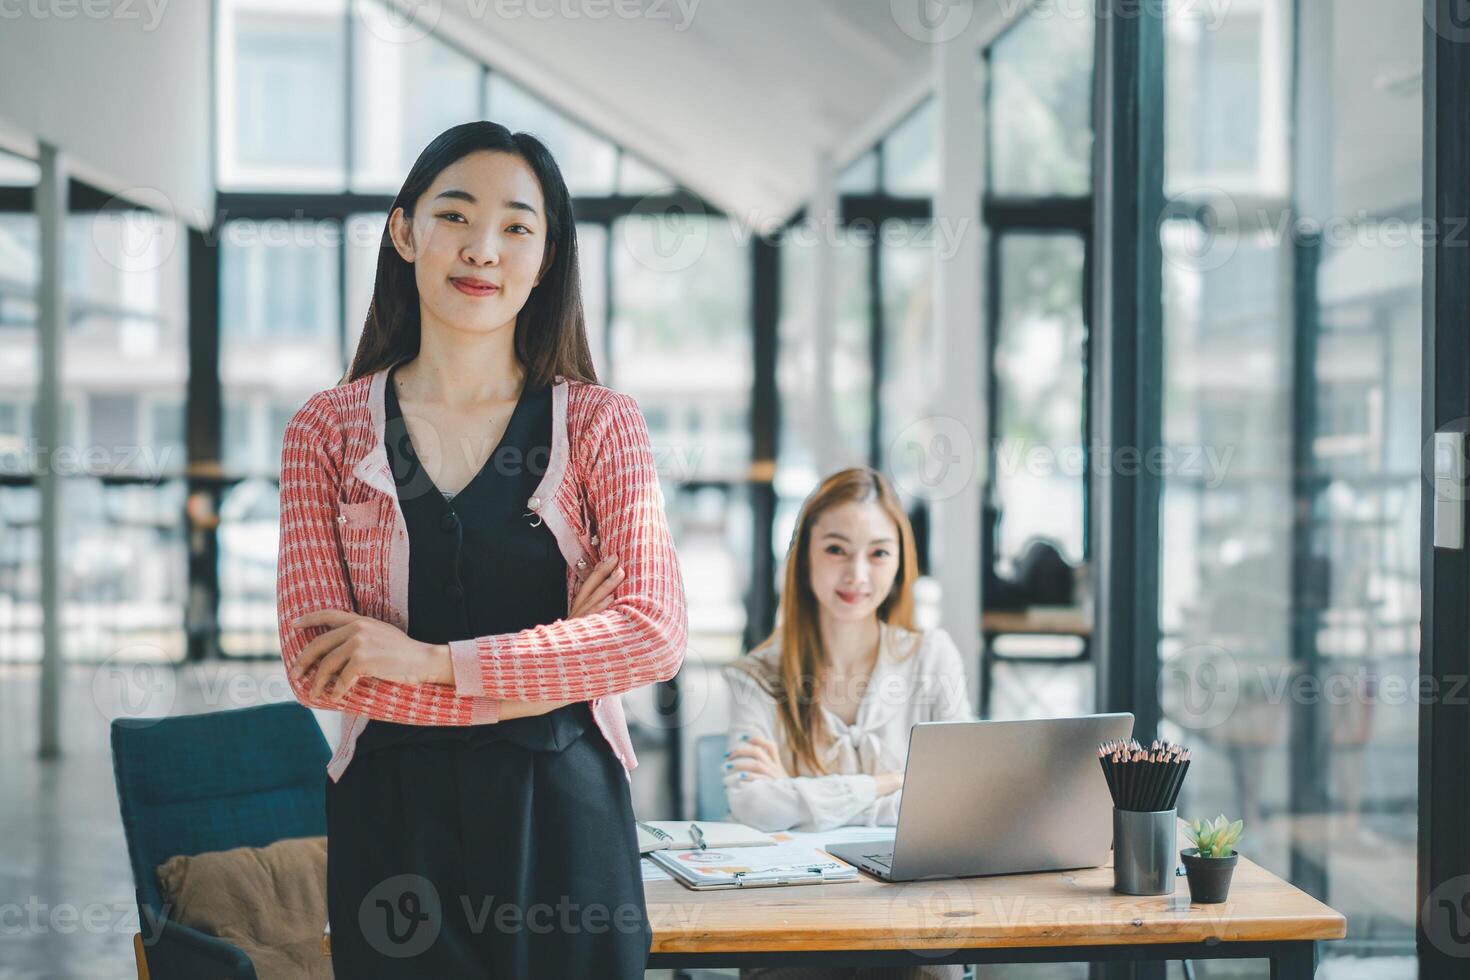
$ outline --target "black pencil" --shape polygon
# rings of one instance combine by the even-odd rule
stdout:
[[[1162,804],[1166,797],[1165,785],[1170,763],[1171,745],[1167,742],[1156,742],[1156,748],[1150,768],[1149,790],[1147,803],[1150,811],[1160,811],[1168,809]]]
[[[1190,765],[1191,753],[1187,750],[1182,755],[1181,762],[1171,788],[1169,798],[1169,808],[1174,808],[1178,796],[1182,788],[1183,781]]]
[[[1116,803],[1117,796],[1114,775],[1109,763],[1109,756],[1107,743],[1100,743],[1098,749],[1099,762],[1103,772],[1110,794]]]

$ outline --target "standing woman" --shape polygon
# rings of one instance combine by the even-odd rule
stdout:
[[[644,420],[633,399],[596,384],[581,304],[574,218],[561,171],[538,139],[483,120],[449,128],[419,155],[390,210],[369,313],[347,380],[312,396],[287,425],[282,458],[278,609],[282,652],[294,693],[303,704],[343,712],[342,737],[327,771],[328,899],[334,973],[339,977],[642,977],[650,941],[629,788],[634,758],[619,694],[675,675],[685,654],[687,609]]]

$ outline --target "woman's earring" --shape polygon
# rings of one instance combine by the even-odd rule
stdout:
[[[542,523],[542,519],[540,513],[533,514],[533,512],[528,510],[523,515],[523,517],[534,517],[530,524],[531,528],[540,527]]]

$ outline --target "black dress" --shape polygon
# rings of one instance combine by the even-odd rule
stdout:
[[[327,780],[328,900],[334,975],[339,978],[642,978],[650,941],[628,779],[584,701],[545,714],[474,726],[417,726],[370,720],[359,737],[352,760],[338,781]],[[385,388],[387,447],[409,536],[409,636],[436,644],[547,624],[566,615],[566,565],[548,528],[525,509],[549,460],[552,418],[550,387],[525,387],[499,444],[481,471],[453,497],[440,493],[420,466],[403,423],[390,369]]]

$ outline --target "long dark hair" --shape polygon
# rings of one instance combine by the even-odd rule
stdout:
[[[418,156],[388,211],[401,207],[411,221],[416,203],[444,169],[472,152],[487,150],[516,154],[528,164],[541,186],[547,217],[547,248],[556,247],[552,261],[517,316],[514,337],[514,351],[525,371],[527,386],[549,385],[556,375],[597,383],[588,343],[581,293],[575,222],[569,193],[559,167],[543,143],[528,132],[512,133],[502,124],[481,120],[457,125],[441,133]],[[381,239],[373,294],[360,340],[345,381],[352,381],[416,357],[421,337],[420,299],[412,266],[394,248],[387,221]]]

